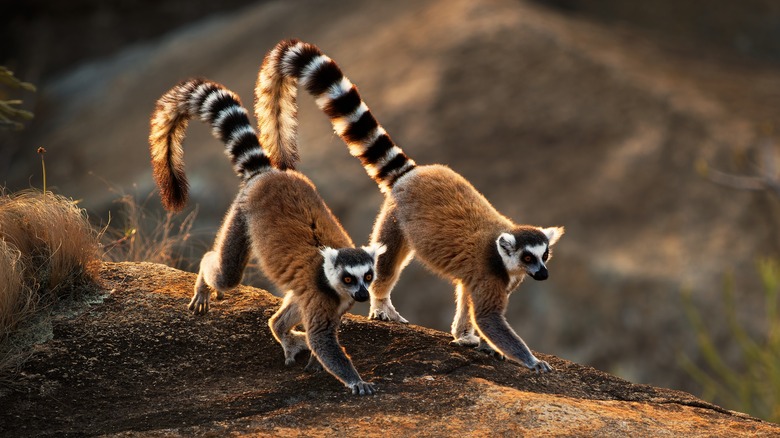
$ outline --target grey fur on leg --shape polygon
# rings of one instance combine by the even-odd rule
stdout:
[[[545,373],[554,370],[546,361],[539,360],[533,354],[522,339],[513,331],[506,321],[503,315],[496,312],[492,312],[475,317],[475,324],[479,331],[483,339],[487,341],[493,349],[522,364],[537,373]]]
[[[318,373],[322,371],[323,367],[319,360],[318,360],[316,354],[312,353],[309,358],[308,362],[304,370],[311,373]]]
[[[505,356],[501,352],[494,349],[486,342],[475,334],[475,330],[471,321],[471,311],[472,303],[462,282],[458,281],[455,284],[456,288],[455,292],[456,296],[456,313],[452,325],[451,332],[454,339],[450,344],[466,347],[471,347],[483,352],[500,360],[504,360]]]
[[[238,199],[233,204],[228,212],[215,241],[213,250],[206,253],[201,261],[198,277],[195,284],[193,297],[188,307],[195,315],[202,315],[209,311],[210,294],[212,289],[216,291],[218,299],[223,299],[225,291],[231,290],[240,284],[244,270],[248,262],[250,254],[249,240],[247,234],[247,228],[244,216],[241,212]]]
[[[363,381],[342,348],[339,344],[336,336],[339,320],[337,319],[322,326],[312,327],[311,323],[307,324],[306,330],[310,347],[315,358],[323,367],[336,377],[356,395],[373,395],[376,391],[375,386],[371,383]]]
[[[526,344],[513,330],[507,322],[504,316],[508,298],[504,290],[498,289],[494,285],[486,284],[478,284],[477,289],[464,288],[470,299],[470,313],[473,325],[476,329],[480,337],[494,351],[522,364],[528,368],[538,373],[550,372],[554,369],[546,362],[535,357]]]
[[[505,360],[505,355],[491,347],[488,343],[483,340],[480,340],[479,344],[474,348],[478,351],[480,351],[501,361]]]

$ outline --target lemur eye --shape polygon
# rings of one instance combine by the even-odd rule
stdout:
[[[532,255],[528,254],[524,254],[522,258],[523,262],[527,264],[533,263],[534,262],[534,258]]]
[[[353,281],[353,277],[350,275],[345,275],[342,279],[343,283],[347,284],[351,284]]]
[[[542,257],[542,259],[545,263],[548,260],[549,256],[549,250],[550,249],[546,250]]]
[[[365,274],[364,279],[367,283],[368,282],[372,281],[373,277],[374,276],[370,273],[366,273],[368,274]]]

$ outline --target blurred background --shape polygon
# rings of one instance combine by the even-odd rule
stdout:
[[[746,364],[731,319],[758,340],[772,323],[759,261],[779,257],[780,187],[778,183],[780,92],[780,4],[769,0],[660,0],[640,3],[615,0],[518,0],[274,1],[28,0],[5,2],[0,8],[0,63],[39,87],[36,93],[13,92],[36,117],[21,131],[0,133],[0,181],[9,191],[42,186],[38,146],[45,147],[49,189],[80,201],[96,225],[122,225],[123,196],[130,196],[153,217],[163,217],[154,189],[148,158],[148,118],[158,97],[179,81],[196,75],[215,80],[236,91],[251,110],[254,82],[263,57],[280,39],[295,37],[316,44],[342,67],[391,136],[418,164],[445,163],[469,179],[501,212],[520,223],[566,226],[545,283],[528,280],[511,296],[508,321],[534,350],[593,366],[636,382],[682,389],[701,395],[707,385],[691,376],[690,363],[706,368],[713,358],[700,344],[703,329],[727,365],[739,372]],[[383,197],[357,161],[351,157],[309,95],[299,96],[301,165],[356,242],[366,242]],[[195,271],[239,185],[221,148],[205,126],[194,121],[187,132],[185,156],[196,215],[180,267]],[[448,331],[454,312],[453,287],[413,262],[392,294],[397,310],[413,323]],[[259,275],[249,273],[245,282],[269,288]],[[368,306],[355,306],[352,312],[367,315]]]

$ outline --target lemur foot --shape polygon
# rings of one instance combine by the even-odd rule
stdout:
[[[285,364],[286,366],[290,366],[295,365],[296,361],[295,357],[301,352],[306,351],[309,349],[305,347],[302,348],[298,348],[294,350],[285,350]]]
[[[193,312],[194,315],[202,315],[206,314],[209,310],[209,292],[196,292],[193,297],[188,306],[188,309]]]
[[[480,339],[477,335],[467,333],[462,335],[449,343],[452,345],[455,345],[465,347],[477,348],[480,344]]]
[[[372,301],[371,308],[369,314],[369,319],[385,321],[395,321],[403,324],[407,324],[410,322],[401,316],[395,309],[388,298],[379,300]]]
[[[320,372],[324,369],[322,365],[314,354],[312,354],[309,359],[309,361],[304,370],[307,372],[312,373],[316,373]]]
[[[363,381],[359,381],[358,383],[352,384],[348,386],[351,390],[353,395],[373,395],[376,393],[376,389],[375,384]]]
[[[476,345],[476,350],[483,352],[501,361],[505,360],[505,355],[502,353],[496,350],[484,341],[481,341],[477,347]]]
[[[304,333],[290,332],[282,341],[282,345],[285,357],[285,365],[289,366],[295,364],[295,357],[301,352],[310,350],[306,342]]]
[[[544,373],[551,372],[555,369],[545,361],[536,359],[536,362],[531,364],[524,364],[524,365],[538,374],[542,374]]]

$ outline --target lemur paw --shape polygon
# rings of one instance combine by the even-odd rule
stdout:
[[[309,351],[309,348],[306,342],[304,334],[292,333],[282,339],[282,347],[284,351],[285,359],[285,365],[289,366],[295,364],[295,357],[300,353],[304,351]]]
[[[363,381],[359,381],[358,383],[352,384],[348,386],[351,390],[353,395],[373,395],[376,393],[376,389],[375,384]]]
[[[551,372],[554,370],[551,365],[545,361],[541,360],[537,360],[536,362],[530,365],[526,364],[527,367],[535,372],[535,373],[540,374]]]
[[[400,315],[395,309],[388,299],[383,299],[372,303],[369,315],[369,319],[385,321],[395,321],[403,324],[407,324],[410,322]]]
[[[464,334],[449,343],[452,345],[455,345],[465,347],[477,348],[480,344],[480,338],[473,334]]]
[[[311,355],[308,363],[304,369],[306,372],[313,373],[318,373],[322,371],[324,369],[322,365],[316,357],[317,356]]]
[[[306,351],[309,349],[300,349],[294,352],[285,352],[285,365],[288,366],[294,365],[296,363],[296,359],[295,359],[298,354],[304,351]]]
[[[209,294],[195,293],[190,303],[189,304],[188,309],[196,315],[202,315],[206,314],[209,310]]]
[[[485,353],[501,361],[505,360],[505,355],[491,347],[490,345],[485,342],[481,342],[476,348],[477,350]]]

